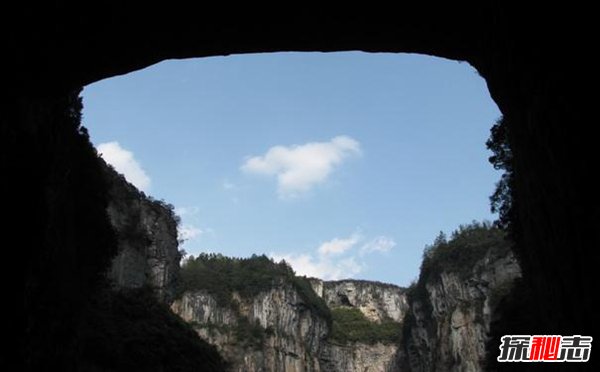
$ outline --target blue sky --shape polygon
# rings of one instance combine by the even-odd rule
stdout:
[[[182,218],[181,234],[187,239],[183,247],[188,253],[215,252],[240,257],[263,253],[290,262],[298,273],[327,279],[358,278],[408,285],[417,276],[424,246],[432,242],[439,231],[450,232],[460,224],[483,219],[493,220],[488,199],[500,174],[486,161],[490,154],[484,146],[491,126],[500,115],[481,78],[469,64],[420,55],[349,53],[275,53],[167,61],[127,75],[101,81],[84,88],[84,123],[100,153],[132,182],[154,197],[174,204]]]

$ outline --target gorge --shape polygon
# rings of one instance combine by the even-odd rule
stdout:
[[[596,68],[586,54],[594,44],[592,11],[581,5],[563,4],[530,7],[508,2],[421,4],[401,4],[401,11],[367,4],[363,7],[329,11],[313,5],[290,12],[283,9],[235,14],[231,11],[199,12],[190,5],[175,1],[157,7],[135,2],[107,5],[60,2],[38,4],[18,3],[2,25],[7,66],[7,99],[2,101],[0,148],[9,212],[24,218],[11,218],[7,229],[22,248],[9,261],[24,264],[24,340],[21,353],[1,359],[25,364],[25,370],[77,370],[78,330],[101,287],[102,278],[118,248],[106,211],[109,201],[92,146],[79,124],[78,92],[85,84],[139,69],[165,59],[199,57],[249,52],[362,50],[372,52],[406,52],[433,55],[471,63],[485,79],[508,124],[515,163],[514,207],[515,255],[522,269],[522,278],[507,310],[492,327],[495,334],[591,334],[596,320],[593,298],[597,259],[593,259],[593,247],[600,246],[597,230],[600,213],[590,171],[595,169],[595,157],[587,153],[593,148],[595,112],[588,93]],[[593,358],[589,363],[576,366],[581,369],[596,370]]]
[[[520,275],[520,269],[503,233],[491,225],[475,223],[458,229],[449,241],[439,238],[427,250],[419,281],[408,289],[385,283],[354,280],[329,281],[296,276],[286,263],[277,263],[265,256],[237,259],[213,253],[186,258],[181,269],[176,226],[178,220],[171,207],[163,202],[151,200],[108,166],[104,168],[111,185],[108,211],[119,241],[119,250],[107,275],[117,290],[149,287],[157,300],[169,305],[202,339],[215,347],[226,363],[228,371],[479,371],[485,366],[485,348],[492,318],[499,317],[495,307],[508,294],[513,283]]]

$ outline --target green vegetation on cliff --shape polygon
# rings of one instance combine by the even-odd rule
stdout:
[[[213,337],[219,334],[232,334],[236,342],[236,344],[245,348],[250,348],[256,350],[262,350],[264,347],[264,342],[267,337],[273,334],[273,327],[263,328],[258,321],[251,322],[247,317],[240,317],[234,325],[208,322],[209,323],[199,323],[195,321],[189,322],[190,326],[196,330],[202,329],[207,331],[209,335]]]
[[[472,273],[475,263],[482,259],[490,252],[494,251],[498,253],[509,251],[510,245],[505,232],[499,227],[488,222],[480,222],[474,221],[468,225],[462,225],[452,233],[450,239],[442,232],[437,236],[432,245],[426,246],[424,250],[419,279],[408,289],[407,294],[410,303],[414,299],[422,300],[423,305],[427,307],[429,303],[425,287],[426,283],[439,279],[442,272],[450,272],[457,273],[461,278],[466,280]]]
[[[421,268],[419,280],[419,284],[424,284],[445,271],[458,273],[464,280],[470,275],[476,262],[482,259],[491,250],[508,251],[509,247],[505,232],[499,228],[488,222],[477,222],[475,221],[468,225],[462,225],[452,233],[450,239],[447,239],[444,233],[440,233],[432,245],[425,248]]]
[[[402,335],[402,327],[401,323],[390,320],[385,320],[380,323],[373,322],[367,319],[359,309],[340,307],[332,310],[333,325],[331,334],[329,335],[330,340],[344,344],[351,342],[358,342],[372,344],[379,342],[386,344],[399,343]]]
[[[224,256],[220,254],[209,254],[203,253],[196,257],[191,257],[185,261],[181,268],[179,281],[178,296],[187,291],[193,291],[204,290],[213,295],[220,306],[234,307],[233,298],[233,292],[237,293],[243,298],[250,298],[281,285],[291,285],[298,293],[307,308],[331,322],[331,314],[323,299],[317,296],[306,277],[297,277],[291,267],[285,262],[276,263],[265,255],[254,255],[249,258],[233,258]]]
[[[516,209],[514,206],[513,190],[515,181],[514,176],[514,167],[513,154],[509,139],[509,129],[504,117],[500,117],[491,129],[491,133],[490,137],[486,143],[487,148],[494,153],[488,160],[496,170],[505,170],[496,184],[496,189],[490,198],[491,206],[491,212],[500,214],[496,224],[506,230],[511,231],[516,220]]]
[[[441,231],[431,246],[425,246],[419,278],[417,282],[410,286],[407,292],[408,301],[411,305],[418,301],[422,307],[422,312],[429,315],[433,312],[426,287],[427,284],[440,279],[440,275],[444,272],[451,272],[457,274],[463,280],[467,280],[472,274],[476,263],[491,253],[498,255],[508,253],[511,245],[504,230],[497,225],[487,222],[478,222],[474,221],[468,225],[462,225],[452,233],[449,239]],[[410,311],[404,319],[404,331],[408,332],[413,327],[415,320],[413,315]]]

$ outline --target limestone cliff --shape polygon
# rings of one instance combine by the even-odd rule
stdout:
[[[405,314],[408,309],[408,305],[405,294],[405,288],[390,284],[370,281],[358,280],[322,281],[318,279],[310,279],[312,286],[318,296],[322,297],[330,308],[336,308],[344,306],[349,306],[357,308],[370,320],[376,322],[380,322],[386,318],[399,322],[403,320]]]
[[[249,299],[244,299],[235,292],[232,299],[235,305],[231,307],[220,307],[215,297],[205,291],[189,292],[174,302],[172,309],[193,326],[201,337],[217,347],[222,356],[231,364],[231,371],[280,371],[284,372],[303,371],[355,371],[376,372],[395,371],[399,369],[402,355],[400,345],[387,342],[342,342],[329,338],[330,328],[327,320],[307,307],[303,300],[292,286],[282,283]],[[359,281],[327,282],[312,280],[312,285],[319,284],[332,296],[338,288],[341,293],[354,294],[349,296],[364,313],[371,316],[375,313],[386,319],[391,315],[400,320],[407,308],[402,288],[389,285]],[[382,299],[387,299],[390,306],[386,308],[380,307]],[[354,307],[350,302],[339,307]],[[337,305],[331,301],[330,305],[334,310]]]
[[[287,283],[278,283],[269,290],[250,298],[242,298],[238,293],[233,293],[231,307],[219,306],[215,298],[205,291],[201,291],[184,294],[182,298],[174,302],[172,309],[193,326],[201,337],[217,347],[220,353],[231,365],[231,371],[245,372],[250,371],[320,371],[318,357],[319,351],[328,331],[327,321],[310,310],[294,288]]]
[[[119,240],[119,251],[112,264],[108,277],[121,288],[154,287],[162,300],[168,302],[177,297],[170,308],[192,326],[200,337],[214,346],[228,363],[230,371],[357,371],[374,372],[397,371],[477,371],[482,369],[488,332],[498,303],[508,292],[515,278],[520,277],[520,269],[501,232],[490,225],[474,225],[463,228],[449,241],[439,237],[434,245],[426,250],[419,281],[408,290],[391,284],[356,280],[326,281],[296,277],[286,263],[274,263],[263,255],[241,260],[217,255],[201,255],[194,261],[193,257],[184,265],[177,288],[180,256],[177,247],[176,217],[169,206],[146,197],[107,166],[106,171],[111,185],[108,211]]]
[[[405,319],[404,342],[408,363],[411,371],[479,371],[484,369],[485,348],[492,318],[495,314],[496,305],[509,291],[515,279],[520,276],[520,268],[515,257],[508,247],[508,243],[488,247],[482,246],[481,255],[474,263],[465,263],[461,266],[456,265],[455,260],[469,254],[469,252],[460,252],[464,256],[447,257],[442,265],[425,276],[423,266],[420,280],[409,292],[409,313]],[[461,245],[461,250],[466,251],[468,246]]]
[[[147,285],[154,289],[159,299],[168,302],[172,300],[181,256],[178,249],[177,230],[177,218],[173,212],[172,206],[147,196],[125,180],[123,176],[116,172],[113,168],[102,161],[105,175],[109,185],[109,197],[108,214],[112,225],[117,235],[118,245],[118,253],[113,259],[108,274],[109,278],[119,288],[138,288]]]
[[[325,300],[328,307],[334,311],[334,329],[337,325],[339,311],[356,309],[360,311],[366,320],[373,323],[381,323],[386,322],[388,326],[398,328],[398,334],[401,329],[401,323],[408,309],[408,305],[404,288],[389,284],[369,281],[356,280],[324,281],[316,279],[311,279],[311,284],[316,293]],[[329,337],[320,351],[321,368],[325,371],[367,371],[371,372],[395,371],[400,370],[403,359],[403,349],[399,341],[391,342],[384,340],[367,342],[367,340],[338,340],[334,337]],[[350,327],[356,327],[356,324],[351,324]],[[376,324],[370,326],[376,328]]]
[[[320,365],[323,371],[331,371],[335,372],[350,371],[373,372],[381,372],[402,371],[401,367],[403,358],[401,353],[397,345],[393,345],[381,343],[372,344],[358,343],[352,343],[344,345],[327,342],[320,352]]]
[[[189,261],[182,270],[182,282],[196,283],[196,290],[186,290],[171,308],[192,326],[203,339],[214,345],[229,363],[231,371],[359,371],[374,372],[397,371],[482,371],[488,331],[496,304],[507,292],[520,270],[500,231],[486,224],[467,227],[450,242],[437,241],[436,246],[427,250],[419,282],[409,290],[390,284],[356,280],[326,281],[296,277],[284,263],[276,264],[264,256],[245,259],[228,258],[220,255],[202,255]],[[315,305],[318,301],[322,301],[329,313]],[[308,289],[298,283],[308,284]]]
[[[273,262],[264,256],[245,259],[237,259],[214,255],[202,255],[187,261],[182,270],[182,285],[187,288],[171,308],[193,327],[202,338],[217,347],[220,353],[230,364],[230,371],[341,371],[397,371],[401,363],[403,352],[397,336],[401,335],[401,321],[408,309],[403,288],[383,283],[349,280],[332,282],[296,277],[286,264]],[[357,325],[361,332],[353,332]]]

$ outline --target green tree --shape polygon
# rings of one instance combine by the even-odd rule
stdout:
[[[332,310],[333,324],[331,333],[328,339],[344,344],[355,342],[360,342],[369,344],[373,344],[379,342],[386,344],[396,344],[400,342],[402,334],[402,324],[389,319],[385,319],[378,323],[368,320],[359,309],[340,307]]]
[[[438,235],[433,244],[425,247],[423,262],[421,266],[420,277],[417,285],[424,286],[429,280],[434,278],[444,271],[449,271],[456,272],[464,278],[469,276],[475,263],[483,258],[489,250],[508,251],[510,243],[506,239],[506,234],[504,230],[488,222],[480,222],[474,221],[470,224],[466,225],[461,225],[453,232],[448,240],[443,234]]]
[[[277,263],[264,255],[253,255],[249,258],[234,258],[212,253],[202,253],[196,257],[190,256],[184,263],[180,271],[178,294],[180,296],[187,291],[205,290],[212,295],[220,306],[227,306],[235,309],[236,305],[232,295],[234,291],[244,298],[250,298],[281,285],[290,285],[297,291],[305,306],[330,322],[331,317],[330,312],[323,299],[318,297],[305,277],[298,277],[287,263],[283,262]]]
[[[492,212],[500,214],[497,224],[501,227],[507,229],[510,225],[510,221],[514,219],[512,216],[513,212],[513,204],[512,191],[514,183],[514,179],[513,156],[509,140],[509,136],[508,127],[503,116],[501,117],[491,129],[491,133],[490,137],[486,143],[487,148],[494,153],[489,159],[490,163],[498,170],[505,170],[500,179],[496,184],[496,188],[490,199]]]

